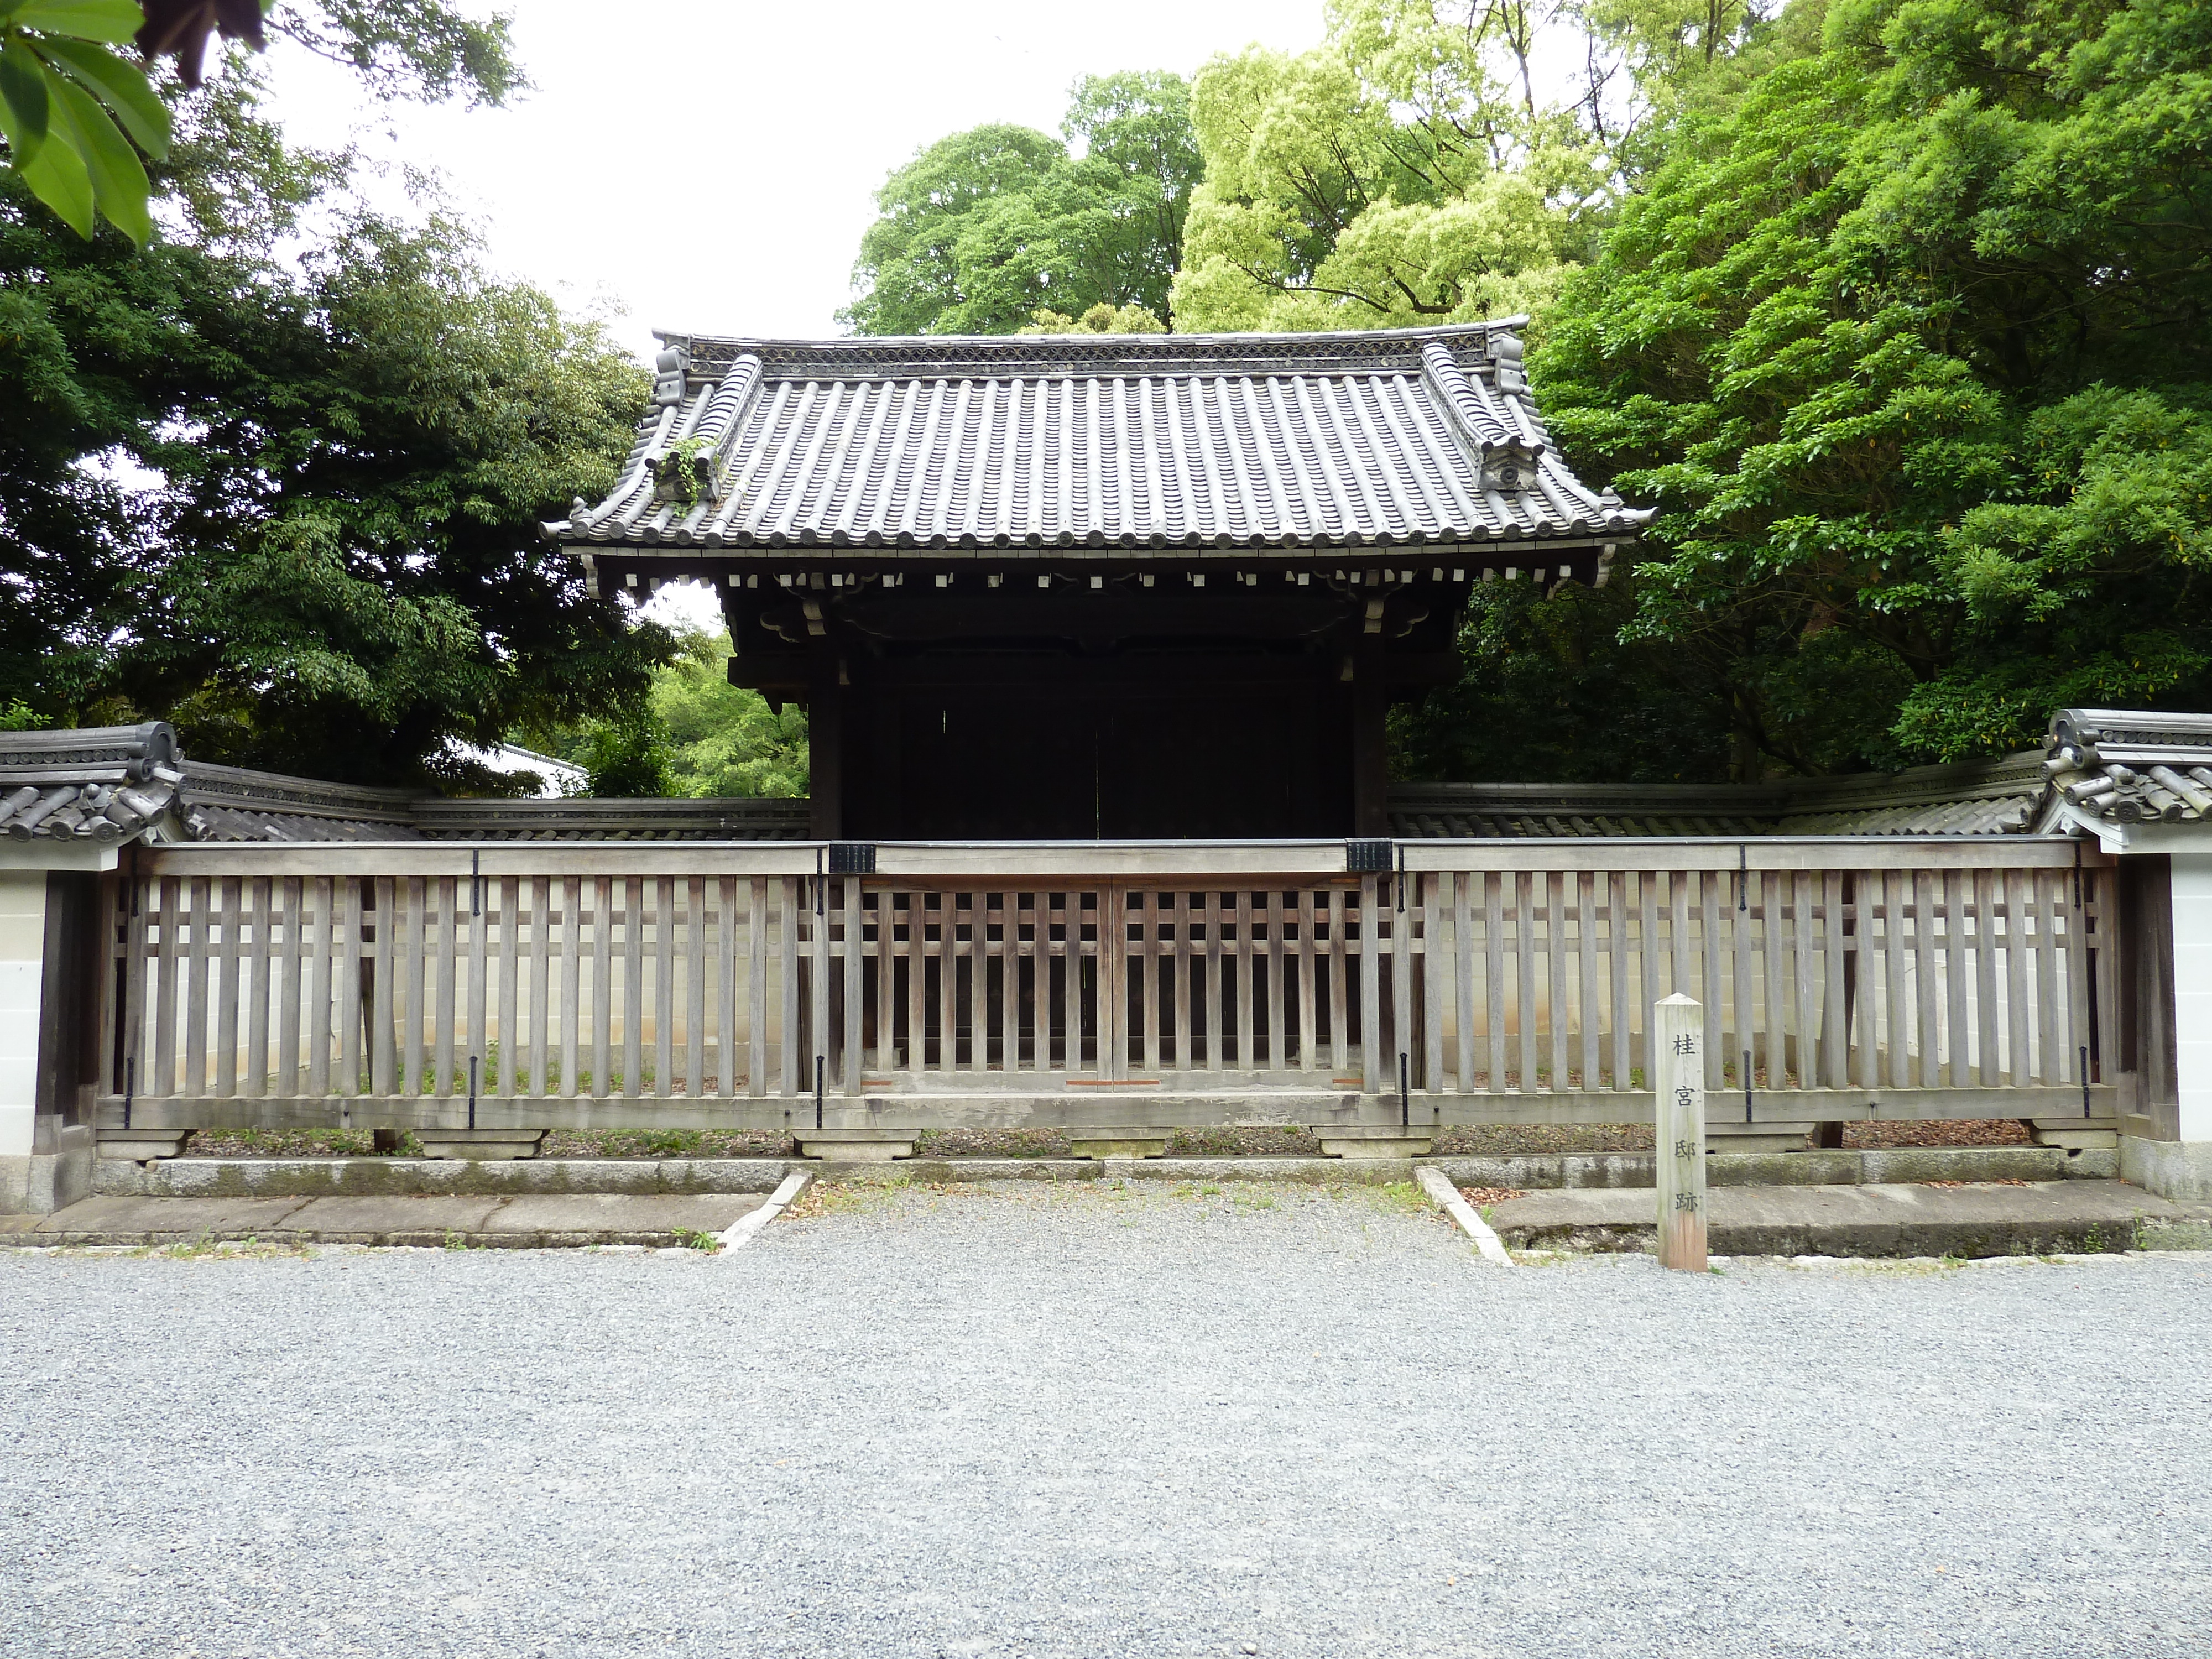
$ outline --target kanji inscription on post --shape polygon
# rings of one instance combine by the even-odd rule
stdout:
[[[1701,1272],[1707,1267],[1706,1189],[1704,1072],[1700,1054],[1703,1014],[1701,1004],[1679,992],[1653,1005],[1651,1050],[1654,1055],[1659,1258],[1663,1267]]]

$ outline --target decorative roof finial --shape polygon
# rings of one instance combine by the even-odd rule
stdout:
[[[663,349],[657,355],[655,376],[653,389],[653,402],[655,407],[671,407],[681,404],[685,394],[688,364],[684,352],[672,348]]]

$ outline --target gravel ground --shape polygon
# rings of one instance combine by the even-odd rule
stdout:
[[[258,1259],[0,1255],[0,1654],[52,1656],[530,1655],[2201,1655],[2212,1624],[2212,1259],[2131,1259],[1968,1268],[1753,1267],[1692,1279],[1621,1257],[1502,1271],[1396,1189],[1127,1187],[837,1193],[734,1255],[337,1251]]]

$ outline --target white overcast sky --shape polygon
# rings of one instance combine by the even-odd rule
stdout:
[[[833,336],[860,235],[873,216],[872,191],[921,145],[975,124],[1006,120],[1056,133],[1070,84],[1082,74],[1157,67],[1189,75],[1212,56],[1254,43],[1303,51],[1322,38],[1322,0],[1117,0],[1105,6],[1052,7],[1028,0],[504,0],[514,10],[514,46],[534,88],[506,109],[467,111],[380,106],[361,95],[349,72],[276,41],[269,65],[273,112],[296,142],[328,146],[354,137],[373,160],[435,167],[453,204],[483,225],[494,267],[550,289],[574,308],[605,301],[623,343],[646,355],[652,328],[772,336]]]

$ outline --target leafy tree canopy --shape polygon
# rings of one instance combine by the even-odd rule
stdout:
[[[295,152],[256,112],[253,74],[235,58],[203,92],[167,91],[179,132],[155,177],[158,231],[142,253],[112,232],[80,240],[11,179],[0,178],[0,377],[15,394],[0,401],[0,576],[12,602],[0,614],[0,702],[19,701],[57,725],[166,716],[197,757],[366,782],[499,787],[448,757],[448,738],[495,744],[508,729],[635,703],[672,642],[583,592],[580,574],[535,533],[544,507],[610,485],[643,392],[641,374],[593,323],[565,317],[544,295],[486,275],[464,229],[435,212],[405,224],[366,212],[349,194],[350,158]],[[376,29],[434,8],[330,4],[320,15],[334,41],[399,87],[491,99],[514,84],[511,66],[450,50],[456,31]]]
[[[693,629],[678,633],[674,659],[655,670],[647,702],[615,714],[530,731],[530,745],[584,767],[587,775],[585,793],[597,797],[804,798],[808,793],[809,774],[806,717],[795,704],[773,711],[759,692],[731,685],[726,669],[733,651],[728,635]]]
[[[1589,255],[1593,215],[1606,199],[1605,153],[1568,111],[1537,106],[1528,63],[1539,14],[1527,7],[1414,0],[1338,0],[1324,46],[1296,57],[1258,48],[1212,62],[1196,78],[1192,106],[1206,172],[1193,196],[1183,265],[1173,289],[1179,324],[1188,329],[1335,329],[1397,326],[1505,314],[1545,304],[1566,270]]]
[[[2212,231],[2200,202],[2212,155],[2212,13],[2182,1],[1853,0],[1830,7],[1813,51],[1766,70],[1732,99],[1686,111],[1589,270],[1568,282],[1531,371],[1555,428],[1577,457],[1615,468],[1622,491],[1666,510],[1638,573],[1627,635],[1704,678],[1727,703],[1735,774],[1990,754],[2032,742],[2053,705],[2192,703],[2212,695],[2212,626],[2203,574],[2212,549]]]
[[[1183,219],[1200,164],[1190,124],[1188,88],[1178,76],[1162,73],[1126,73],[1079,81],[1059,140],[1022,126],[985,125],[939,140],[891,175],[877,196],[881,216],[866,234],[854,275],[855,299],[841,318],[860,334],[1000,334],[1017,331],[1042,309],[1077,317],[1101,304],[1168,316],[1170,282],[1180,255]]]

